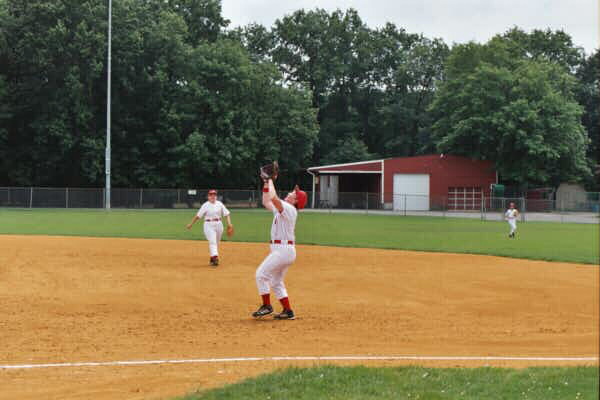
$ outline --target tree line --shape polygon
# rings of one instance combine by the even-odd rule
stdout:
[[[255,187],[257,166],[268,160],[279,159],[289,181],[302,179],[307,166],[378,158],[444,152],[493,161],[504,181],[522,185],[555,185],[563,181],[581,181],[594,188],[593,171],[598,150],[598,52],[588,56],[563,31],[510,29],[485,43],[446,44],[443,40],[405,31],[392,23],[374,29],[364,24],[356,10],[299,10],[277,20],[271,28],[256,24],[232,29],[222,15],[220,0],[114,0],[113,5],[112,78],[112,177],[114,187]],[[106,115],[107,0],[0,0],[0,185],[100,187],[104,185],[104,158]]]

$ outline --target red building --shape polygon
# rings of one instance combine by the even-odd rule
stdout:
[[[308,171],[313,177],[312,207],[329,206],[349,208],[363,197],[348,201],[347,205],[342,204],[345,200],[355,198],[357,193],[371,193],[366,198],[368,202],[378,202],[378,208],[401,210],[430,210],[439,209],[472,210],[480,208],[482,196],[489,196],[491,184],[497,183],[497,174],[492,163],[488,161],[472,160],[464,157],[448,155],[429,155],[423,156],[383,159],[332,165],[309,167]]]

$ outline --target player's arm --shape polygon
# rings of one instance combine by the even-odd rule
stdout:
[[[230,215],[231,214],[229,210],[222,204],[222,215],[226,218],[228,226],[233,226]]]
[[[278,197],[275,189],[274,184],[272,179],[269,179],[268,184],[268,189],[269,189],[268,193],[270,198],[273,205],[280,213],[283,212],[283,206],[282,202]]]
[[[263,206],[268,209],[272,211],[274,208],[281,212],[283,211],[283,206],[280,199],[278,198],[272,179],[270,179],[264,183],[263,190]]]
[[[187,226],[187,229],[191,229],[192,227],[200,218],[198,215],[195,215],[191,221]]]
[[[231,213],[223,203],[220,203],[221,209],[221,214],[222,218],[226,218],[227,222],[227,229],[226,227],[227,236],[231,237],[234,233],[234,228],[231,219],[230,215]]]
[[[198,211],[191,221],[187,226],[187,229],[191,229],[194,224],[205,215],[206,212],[205,207],[203,204],[202,206]]]
[[[271,211],[272,211],[273,207],[273,205],[270,199],[269,195],[269,191],[268,182],[264,181],[262,192],[263,192],[262,197],[262,205],[267,209]]]

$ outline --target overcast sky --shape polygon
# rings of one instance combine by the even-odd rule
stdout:
[[[224,17],[231,20],[231,27],[257,22],[271,27],[275,20],[300,8],[311,9],[318,7],[328,10],[355,8],[363,20],[371,27],[380,26],[389,21],[410,32],[423,33],[426,37],[442,37],[448,44],[455,42],[460,43],[472,40],[484,42],[495,34],[503,32],[515,25],[527,30],[537,29],[561,29],[570,34],[576,45],[584,47],[588,54],[598,47],[599,41],[598,21],[600,17],[598,7],[599,0],[222,0]]]

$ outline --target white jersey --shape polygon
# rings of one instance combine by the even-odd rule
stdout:
[[[509,220],[516,220],[517,218],[517,213],[518,213],[517,209],[508,209],[505,214],[505,217]]]
[[[211,219],[215,219],[223,217],[227,217],[230,213],[223,203],[217,200],[213,203],[206,201],[197,212],[197,216],[200,218]]]
[[[274,217],[271,230],[271,241],[281,240],[283,244],[288,244],[285,242],[290,241],[295,242],[295,225],[298,213],[296,207],[285,201],[281,201],[283,209],[280,213],[274,205],[273,208]]]
[[[271,241],[281,241],[281,243],[273,243],[270,245],[271,251],[256,271],[256,281],[258,290],[260,295],[264,295],[269,294],[272,289],[278,299],[288,298],[287,290],[284,283],[284,278],[287,271],[296,259],[296,247],[288,241],[295,242],[295,225],[298,213],[295,207],[285,201],[282,201],[283,210],[280,213],[273,204],[272,211],[274,215],[271,231]]]

